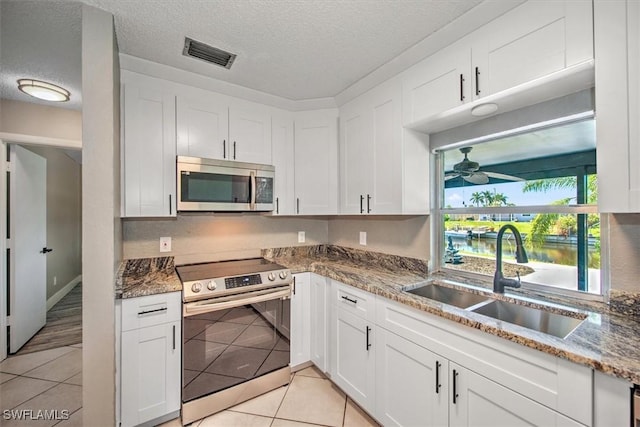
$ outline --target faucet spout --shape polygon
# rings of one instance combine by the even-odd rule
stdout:
[[[506,224],[500,228],[497,235],[496,258],[496,270],[494,274],[493,287],[495,288],[492,290],[496,293],[504,293],[505,286],[519,288],[521,285],[519,273],[517,273],[519,279],[513,279],[505,278],[502,272],[502,238],[506,230],[510,230],[514,235],[516,242],[516,259],[517,263],[528,263],[528,258],[519,231],[512,224]]]

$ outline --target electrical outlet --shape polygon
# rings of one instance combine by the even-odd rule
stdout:
[[[53,286],[57,286],[57,276],[54,276],[53,279]]]
[[[362,231],[359,234],[359,244],[365,246],[367,245],[367,233]]]
[[[172,241],[171,237],[160,237],[160,252],[171,252],[172,242]]]
[[[299,231],[298,234],[298,243],[304,243],[306,239],[305,236],[305,232],[303,231]]]

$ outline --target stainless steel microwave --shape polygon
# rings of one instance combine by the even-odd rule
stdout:
[[[195,211],[233,211],[237,212],[254,211],[272,211],[274,207],[274,184],[275,170],[274,166],[225,160],[208,159],[182,156],[177,156],[177,191],[178,197],[177,210],[182,212]]]

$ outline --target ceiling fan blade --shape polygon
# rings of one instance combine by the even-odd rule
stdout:
[[[444,176],[445,181],[456,178],[460,176],[460,174],[453,173],[455,174],[445,174],[445,178]]]
[[[467,176],[463,176],[464,180],[473,184],[486,184],[489,182],[489,178],[485,173],[481,172],[477,172],[470,174]]]
[[[524,181],[524,179],[519,177],[494,172],[484,171],[483,173],[490,177],[503,180],[514,181]]]

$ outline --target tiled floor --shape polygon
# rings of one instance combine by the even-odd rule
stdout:
[[[82,425],[82,353],[81,344],[11,357],[0,363],[0,413],[4,415],[6,410],[12,410],[16,413],[30,414],[21,410],[32,410],[31,414],[34,418],[41,410],[58,411],[58,415],[63,415],[63,411],[68,411],[69,420],[7,420],[2,417],[0,425],[9,427],[52,426],[69,427]],[[378,426],[375,422],[337,388],[316,368],[310,367],[296,373],[288,386],[282,387],[192,424],[192,427],[225,427],[240,426],[289,427],[304,426],[361,427]],[[177,419],[162,425],[166,427],[182,426]]]
[[[336,387],[319,371],[314,367],[310,367],[296,373],[288,386],[282,387],[226,410],[191,424],[192,427],[232,427],[236,426],[267,427],[302,427],[307,426],[360,427],[379,426],[374,421]],[[181,427],[180,419],[176,419],[165,424],[161,427]]]
[[[10,357],[0,363],[0,412],[3,416],[0,425],[25,427],[34,426],[51,426],[56,425],[61,427],[82,426],[82,351],[81,344],[77,344],[28,354]],[[5,419],[6,410],[11,410],[15,416],[20,415],[28,419]],[[42,414],[37,411],[49,411],[49,414]],[[51,417],[55,419],[44,419]]]

